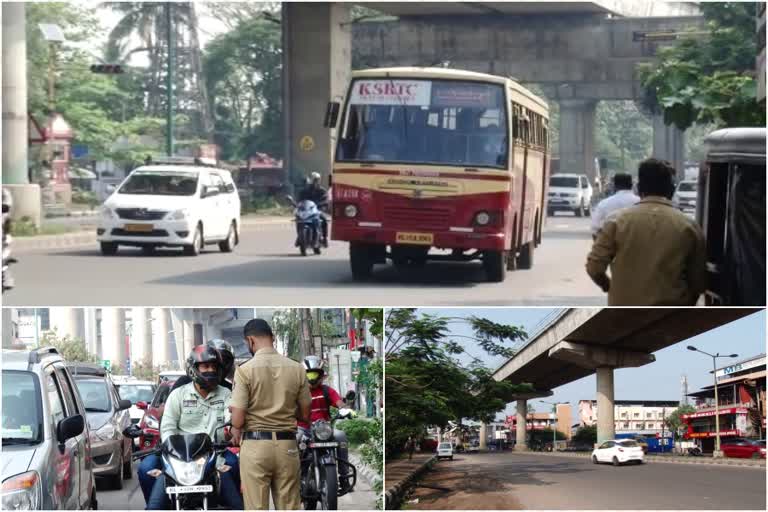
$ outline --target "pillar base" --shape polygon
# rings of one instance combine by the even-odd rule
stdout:
[[[713,452],[713,458],[724,458],[724,454],[722,451],[716,450],[714,451]]]
[[[518,452],[525,452],[529,451],[528,447],[524,445],[522,446],[520,446],[516,444],[514,447],[513,451]]]
[[[42,210],[41,193],[39,185],[35,184],[3,184],[3,188],[9,191],[13,199],[13,206],[11,216],[12,220],[18,220],[25,217],[29,218],[34,225],[39,228],[41,223],[42,215]]]

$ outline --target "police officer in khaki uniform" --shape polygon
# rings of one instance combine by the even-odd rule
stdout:
[[[271,489],[276,510],[296,510],[301,508],[300,491],[300,461],[296,440],[297,420],[308,420],[310,416],[311,398],[307,376],[301,364],[281,355],[275,350],[272,330],[265,320],[255,319],[248,322],[244,329],[244,337],[254,357],[236,369],[232,399],[232,415],[233,435],[241,444],[240,461],[240,470],[246,510],[268,510]]]

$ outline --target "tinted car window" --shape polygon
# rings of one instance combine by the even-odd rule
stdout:
[[[23,442],[42,442],[43,426],[43,419],[40,384],[37,377],[33,372],[2,370],[2,445]]]
[[[71,386],[64,370],[60,367],[56,366],[55,371],[62,388],[63,396],[67,411],[67,416],[75,415],[79,413],[75,397],[75,392]]]
[[[562,177],[554,176],[550,178],[550,186],[555,187],[577,188],[579,185],[579,179],[576,177]]]
[[[76,379],[76,383],[84,403],[87,412],[110,412],[112,409],[112,401],[105,381],[98,379]]]
[[[685,192],[695,192],[697,189],[696,182],[681,182],[678,187],[678,191]]]
[[[65,418],[65,408],[64,403],[58,383],[52,372],[46,375],[45,383],[46,381],[46,391],[50,408],[52,420],[54,425]]]

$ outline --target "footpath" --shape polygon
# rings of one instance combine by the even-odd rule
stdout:
[[[385,509],[389,510],[398,509],[400,505],[411,485],[416,480],[436,462],[436,456],[434,453],[414,453],[413,457],[410,461],[407,456],[403,458],[386,463],[384,470],[385,476]]]

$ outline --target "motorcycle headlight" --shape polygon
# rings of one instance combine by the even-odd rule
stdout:
[[[95,435],[102,440],[106,440],[113,439],[115,435],[116,431],[113,425],[108,421],[106,424],[94,432]]]
[[[2,484],[2,509],[7,510],[39,510],[42,506],[41,502],[42,490],[40,478],[36,471],[29,471],[6,479]]]
[[[172,212],[166,215],[166,219],[171,220],[183,220],[187,218],[190,213],[188,209],[184,208],[185,209],[179,209]]]
[[[326,441],[330,440],[333,436],[333,429],[330,423],[326,421],[318,421],[313,424],[312,429],[315,436],[317,440],[322,441]]]
[[[114,212],[111,208],[106,206],[102,206],[100,210],[100,215],[104,218],[108,219],[112,219],[116,217],[115,216]]]
[[[154,417],[146,414],[145,419],[145,423],[146,427],[150,428],[157,429],[159,428],[159,424],[158,420]]]
[[[182,485],[196,485],[202,478],[206,463],[206,459],[204,456],[188,462],[182,461],[174,458],[170,458],[170,463],[173,470],[176,481]]]

